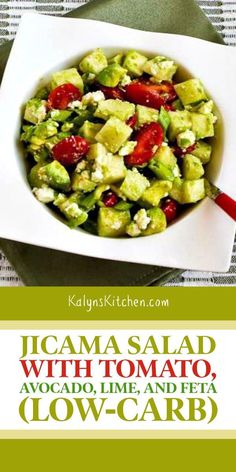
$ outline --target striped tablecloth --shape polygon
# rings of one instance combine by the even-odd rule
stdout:
[[[85,3],[87,1],[67,0],[53,0],[49,1],[43,0],[18,0],[14,1],[8,0],[0,0],[0,44],[6,41],[14,38],[20,19],[22,13],[28,11],[34,10],[43,13],[60,15]],[[214,0],[204,1],[198,0],[198,3],[212,22],[216,28],[223,36],[226,43],[232,46],[236,46],[236,1],[230,0],[224,0],[220,1]],[[186,271],[179,277],[167,285],[172,286],[209,286],[236,285],[236,245],[235,243],[232,258],[232,262],[230,270],[228,274],[224,274],[207,272],[208,273]],[[12,268],[3,254],[0,251],[0,286],[17,286],[22,284],[17,275]]]

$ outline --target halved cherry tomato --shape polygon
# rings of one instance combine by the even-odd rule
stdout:
[[[138,119],[136,112],[132,117],[127,120],[126,123],[129,127],[134,128],[137,122],[137,118]]]
[[[166,103],[170,103],[177,99],[177,95],[174,86],[172,83],[165,81],[164,81],[160,84],[156,84],[155,86],[157,90],[158,90],[165,102]]]
[[[148,125],[144,126],[137,134],[135,138],[137,144],[133,152],[125,158],[126,165],[131,166],[137,166],[149,161],[154,155],[156,151],[155,148],[159,147],[162,143],[164,139],[164,132],[160,124],[153,122]]]
[[[174,200],[170,198],[167,198],[163,203],[161,209],[162,207],[163,212],[164,212],[168,223],[172,222],[177,216],[178,210],[178,203]]]
[[[125,87],[127,100],[132,102],[138,104],[151,107],[157,109],[159,109],[167,103],[173,101],[176,97],[176,93],[174,88],[172,84],[168,83],[159,84],[155,84],[148,82],[134,81]]]
[[[183,149],[178,146],[177,145],[172,148],[173,152],[177,158],[178,157],[183,158],[186,154],[190,154],[195,150],[196,146],[196,144],[193,144],[193,145],[185,149]]]
[[[52,149],[52,154],[53,158],[65,166],[69,166],[75,164],[85,155],[86,155],[89,149],[89,143],[83,138],[79,136],[71,136],[64,139],[55,145]]]
[[[118,203],[119,199],[117,195],[113,192],[112,191],[108,191],[108,192],[104,194],[103,198],[103,202],[106,207],[113,207]]]
[[[125,93],[123,90],[118,87],[113,87],[115,88],[102,86],[98,88],[104,93],[106,99],[116,99],[125,100]]]
[[[81,91],[71,83],[67,83],[57,87],[49,94],[48,101],[48,108],[51,109],[58,109],[63,110],[67,108],[70,102],[81,99],[82,95]]]

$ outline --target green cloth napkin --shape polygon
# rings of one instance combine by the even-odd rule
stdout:
[[[0,240],[0,246],[26,285],[33,286],[86,286],[90,285],[101,286],[127,286],[162,285],[182,271],[158,267],[102,260],[75,255],[5,240]],[[99,20],[143,30],[181,34],[192,36],[219,43],[223,43],[222,39],[197,5],[193,0],[137,0],[133,2],[126,0],[94,0],[81,7],[68,13],[66,16]],[[0,77],[2,76],[12,44],[10,41],[0,48]]]

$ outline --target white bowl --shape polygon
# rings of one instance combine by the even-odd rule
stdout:
[[[77,63],[80,58],[90,50],[99,47],[112,54],[120,50],[137,49],[154,55],[158,53],[172,58],[187,69],[192,76],[201,78],[220,111],[221,116],[213,160],[208,170],[210,180],[224,191],[234,198],[236,197],[236,89],[235,85],[236,69],[236,49],[185,36],[147,32],[96,21],[82,19],[60,18],[29,13],[24,15],[19,28],[4,75],[0,97],[0,143],[1,161],[0,184],[0,236],[4,238],[83,255],[107,259],[179,268],[212,271],[227,271],[229,267],[235,231],[235,222],[210,200],[206,199],[168,228],[164,233],[135,239],[113,239],[97,237],[80,230],[72,230],[52,215],[45,205],[39,203],[33,196],[28,185],[22,155],[18,144],[22,105],[34,92],[40,78],[47,78],[52,72]]]

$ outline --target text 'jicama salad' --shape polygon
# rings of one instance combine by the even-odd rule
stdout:
[[[30,169],[28,179],[33,193],[38,200],[56,211],[72,229],[80,227],[86,231],[104,237],[134,237],[150,235],[164,231],[169,223],[174,221],[187,205],[196,203],[205,197],[205,166],[211,159],[212,147],[208,139],[214,136],[216,119],[213,101],[209,99],[200,80],[195,78],[178,83],[174,78],[178,68],[174,61],[162,56],[150,58],[134,50],[108,58],[100,48],[83,57],[78,66],[54,73],[46,87],[42,88],[25,104],[21,136]]]

